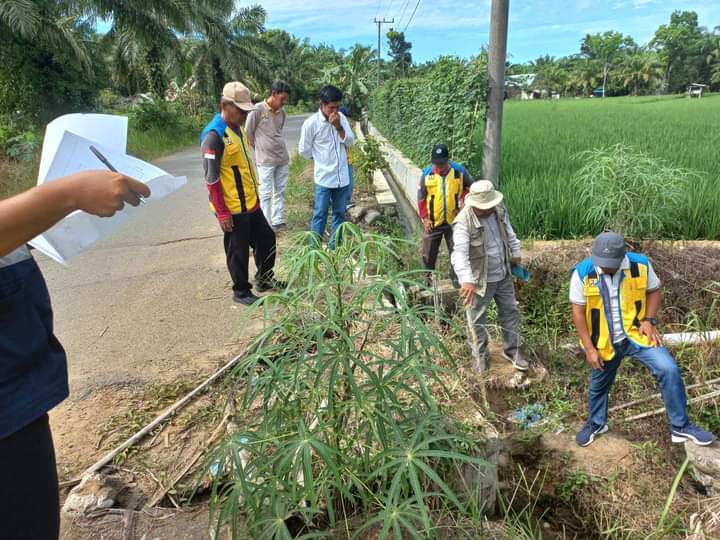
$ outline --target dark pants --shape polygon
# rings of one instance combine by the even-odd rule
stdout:
[[[233,231],[224,235],[224,244],[229,272],[233,281],[233,292],[240,294],[248,293],[251,289],[248,273],[249,249],[252,249],[257,272],[255,278],[260,281],[272,278],[276,252],[276,238],[274,232],[267,222],[262,210],[233,215]]]
[[[0,441],[0,540],[57,540],[59,536],[59,507],[58,482],[52,438],[47,413],[27,426]]]
[[[453,248],[453,230],[451,225],[445,224],[434,228],[429,232],[424,233],[422,248],[422,255],[424,268],[428,270],[434,270],[436,265],[439,249],[444,237],[448,250],[448,255],[452,254]],[[457,278],[451,263],[450,268],[450,277],[454,282]]]

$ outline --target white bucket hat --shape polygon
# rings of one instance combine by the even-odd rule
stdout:
[[[479,180],[472,184],[468,194],[465,198],[465,204],[481,210],[485,210],[493,208],[503,201],[503,194],[495,189],[493,183],[487,180]]]

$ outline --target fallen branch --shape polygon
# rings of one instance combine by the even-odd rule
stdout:
[[[612,412],[626,408],[655,399],[661,397],[661,393],[657,393],[652,395],[645,398],[629,402],[609,408],[608,411]],[[688,390],[712,384],[720,382],[720,378],[716,378],[710,380],[699,383],[693,384],[686,387],[686,390]]]
[[[166,493],[169,491],[154,473],[150,469],[146,469],[148,473],[151,477],[158,485],[163,492]],[[180,507],[173,497],[168,494],[169,499],[176,509],[180,509]]]
[[[81,478],[76,478],[71,480],[60,482],[59,483],[59,489],[65,489],[63,488],[73,487],[77,485],[81,482]]]
[[[151,422],[136,433],[131,437],[103,457],[83,472],[81,478],[96,472],[109,463],[118,455],[141,440],[166,420],[190,402],[205,389],[228,371],[243,357],[254,352],[264,344],[264,341],[252,345],[231,360],[188,394],[184,397],[172,405],[159,415]]]
[[[666,409],[664,407],[658,409],[626,418],[623,419],[623,421],[628,422],[634,421],[656,415],[663,413]],[[693,403],[704,401],[720,396],[720,390],[712,392],[688,400],[688,404]]]

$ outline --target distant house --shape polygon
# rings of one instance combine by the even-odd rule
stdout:
[[[708,88],[708,85],[696,83],[691,83],[693,84],[688,85],[687,92],[688,97],[691,98],[695,97],[696,98],[701,98],[706,88]]]
[[[546,97],[547,91],[539,89],[533,87],[536,78],[535,74],[530,73],[526,74],[511,75],[506,77],[505,82],[505,95],[506,99],[517,99],[528,100],[539,99],[542,97]]]

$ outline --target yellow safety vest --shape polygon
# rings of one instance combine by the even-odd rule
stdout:
[[[432,172],[432,168],[428,167],[425,171],[424,179],[427,193],[426,203],[428,212],[428,216],[433,227],[445,224],[452,224],[459,210],[460,199],[464,190],[463,185],[463,175],[461,169],[452,166],[445,177]]]
[[[235,133],[231,128],[227,127],[223,136],[224,148],[220,165],[220,179],[224,200],[229,211],[234,214],[255,210],[259,203],[258,192],[258,183],[254,161],[245,143],[246,138],[243,128],[239,127],[239,134]],[[214,206],[210,203],[211,210],[215,212]]]
[[[600,279],[590,257],[575,267],[583,283],[585,300],[586,322],[592,341],[603,360],[608,361],[615,359],[615,353],[610,329],[612,324],[609,301],[609,296],[606,302],[604,297],[610,292],[600,285]],[[648,260],[644,255],[629,253],[630,268],[619,270],[624,273],[621,278],[619,290],[619,300],[621,312],[621,320],[626,336],[637,345],[643,347],[650,347],[650,340],[639,333],[639,324],[645,316],[648,279]]]

